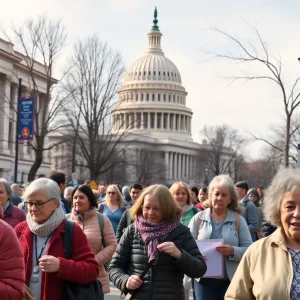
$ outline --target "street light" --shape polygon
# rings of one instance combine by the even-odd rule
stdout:
[[[205,169],[205,177],[204,184],[206,188],[208,185],[208,180],[209,170],[207,166]]]

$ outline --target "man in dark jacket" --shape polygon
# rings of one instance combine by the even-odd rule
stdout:
[[[254,203],[249,199],[247,194],[248,188],[248,183],[244,181],[240,181],[235,184],[236,191],[237,193],[238,199],[240,202],[244,207],[243,217],[244,217],[248,225],[252,238],[253,241],[256,241],[257,239],[256,231],[259,229],[259,217],[257,209]]]
[[[118,242],[119,242],[123,234],[123,233],[128,226],[133,223],[133,221],[129,215],[128,210],[126,210],[123,214],[118,226],[116,234],[116,238]],[[129,204],[128,202],[128,208],[130,208],[134,203],[139,196],[143,188],[141,185],[136,183],[137,184],[133,184],[130,189],[130,196],[132,200]]]

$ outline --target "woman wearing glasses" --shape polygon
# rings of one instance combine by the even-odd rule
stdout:
[[[125,210],[124,205],[124,201],[121,193],[117,185],[109,185],[106,191],[106,196],[103,203],[101,203],[99,208],[99,212],[108,217],[112,224],[114,230],[115,236],[121,217]]]
[[[19,224],[15,227],[15,231],[18,237],[25,260],[25,270],[26,276],[25,281],[37,299],[49,300],[56,299],[61,299],[65,281],[70,281],[81,284],[86,284],[96,280],[99,271],[97,263],[89,245],[86,236],[79,226],[75,224],[73,233],[72,256],[72,260],[66,260],[63,245],[63,237],[65,221],[65,217],[60,205],[60,189],[55,181],[43,177],[32,182],[26,190],[24,196],[24,203],[28,209],[27,220]]]
[[[193,278],[202,277],[206,271],[206,265],[192,236],[189,229],[180,223],[181,210],[174,200],[168,188],[162,185],[154,185],[145,189],[130,210],[130,213],[134,221],[125,231],[119,243],[115,254],[109,267],[109,272],[110,278],[114,285],[123,292],[122,298],[131,290],[134,294],[132,299],[139,300],[146,300],[150,299],[155,300],[184,300],[183,278],[185,274]],[[140,275],[145,271],[145,276],[141,280]]]

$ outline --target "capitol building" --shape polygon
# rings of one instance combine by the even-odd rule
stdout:
[[[144,55],[131,64],[126,73],[122,84],[118,91],[117,103],[112,107],[112,134],[117,135],[123,135],[118,146],[121,150],[123,160],[127,162],[117,170],[122,176],[117,182],[128,185],[137,182],[148,185],[160,182],[169,185],[176,181],[183,181],[191,185],[203,185],[206,162],[203,158],[210,149],[208,144],[193,143],[191,123],[193,113],[191,109],[186,106],[187,92],[182,84],[181,74],[176,66],[170,59],[166,57],[162,49],[162,34],[158,26],[157,13],[155,8],[153,25],[148,35],[148,46]],[[52,158],[52,169],[60,169],[66,159],[58,148]],[[79,169],[75,171],[81,180],[89,178],[88,170]],[[63,167],[67,175],[71,173],[70,168]],[[99,180],[107,181],[104,177]],[[56,140],[51,137],[52,142]]]

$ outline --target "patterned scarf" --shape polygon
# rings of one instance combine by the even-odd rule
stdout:
[[[27,214],[27,223],[31,231],[35,234],[40,237],[46,237],[50,235],[61,223],[64,220],[65,216],[61,207],[57,207],[59,208],[56,208],[51,216],[45,222],[41,224],[37,223],[31,219],[30,213]]]
[[[153,259],[155,265],[158,258],[158,251],[157,247],[169,233],[173,231],[179,224],[179,221],[177,220],[169,222],[165,221],[161,221],[153,224],[146,221],[142,215],[139,215],[135,221],[135,227],[141,236],[147,247],[148,251],[148,260],[149,264]]]
[[[74,209],[73,208],[73,212],[79,222],[83,222],[84,220],[84,213],[82,214],[78,211]],[[90,206],[88,210],[85,212],[90,212],[94,210],[96,208],[91,206]]]

